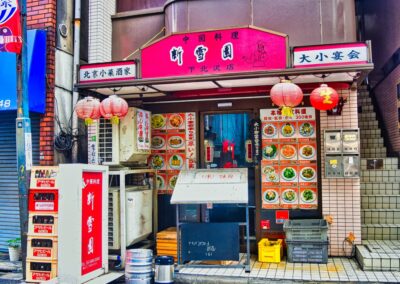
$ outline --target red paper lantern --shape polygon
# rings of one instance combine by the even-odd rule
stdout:
[[[101,102],[100,107],[100,112],[103,117],[107,119],[110,119],[113,124],[117,124],[119,123],[119,119],[125,117],[128,111],[128,106],[127,102],[123,99],[115,95],[112,95]]]
[[[85,124],[88,125],[92,124],[93,120],[99,119],[100,117],[100,102],[98,99],[88,96],[78,101],[75,107],[75,111],[78,117],[85,120]]]
[[[303,93],[300,87],[293,83],[288,80],[283,80],[279,83],[274,85],[271,90],[270,95],[273,103],[282,108],[282,114],[285,116],[292,117],[293,113],[292,108],[295,107],[301,103],[303,98]]]
[[[337,105],[339,101],[339,96],[337,92],[332,88],[325,84],[321,84],[321,86],[313,90],[310,96],[310,101],[313,107],[318,110],[330,110],[337,106]]]

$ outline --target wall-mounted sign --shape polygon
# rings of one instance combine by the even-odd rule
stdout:
[[[142,78],[156,78],[176,76],[220,74],[250,71],[268,70],[275,69],[285,69],[287,65],[287,47],[288,49],[287,35],[286,35],[251,27],[220,30],[206,31],[190,33],[174,34],[166,37],[142,49]]]
[[[302,68],[322,66],[347,65],[352,64],[364,64],[369,62],[368,47],[366,43],[344,43],[342,44],[323,45],[299,47],[295,47],[293,51],[293,67],[298,68]]]
[[[262,123],[260,119],[253,119],[250,121],[250,125],[249,129],[251,142],[252,152],[251,150],[252,158],[251,156],[252,161],[256,164],[260,161],[262,157],[261,153],[262,135]]]
[[[79,75],[79,82],[82,83],[108,82],[118,82],[131,80],[136,79],[136,65],[135,61],[123,61],[119,62],[112,62],[104,63],[86,64],[80,66]]]

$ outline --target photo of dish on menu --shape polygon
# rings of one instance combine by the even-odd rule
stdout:
[[[153,114],[151,118],[152,132],[151,146],[152,154],[149,159],[149,164],[152,168],[157,170],[157,186],[159,194],[171,194],[175,186],[180,170],[185,169],[196,169],[196,113],[167,113],[165,114]]]
[[[262,209],[318,209],[318,191],[317,140],[316,142],[317,132],[315,118],[315,109],[311,107],[299,107],[293,109],[294,117],[284,117],[278,109],[264,109],[260,110],[260,117],[262,121],[262,151],[261,172],[262,194]]]

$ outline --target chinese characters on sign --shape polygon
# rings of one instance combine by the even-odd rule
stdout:
[[[150,150],[151,147],[150,142],[150,120],[151,112],[142,110],[141,109],[137,109],[136,115],[137,141],[137,149],[140,150],[146,151]]]
[[[82,253],[81,260],[82,258],[81,274],[84,275],[100,268],[102,264],[102,173],[94,172],[83,172],[82,179],[83,179],[82,198]]]
[[[98,158],[98,143],[97,139],[98,125],[98,121],[94,120],[93,123],[87,126],[88,138],[88,164],[97,164],[99,163]]]
[[[220,30],[173,35],[167,37],[149,46],[145,47],[142,51],[142,78],[157,78],[171,76],[199,75],[208,74],[219,74],[229,72],[238,72],[259,70],[282,69],[286,67],[287,36],[283,35],[267,32],[254,28],[238,28],[234,29]]]
[[[368,49],[366,44],[362,43],[352,43],[348,44],[328,45],[321,46],[317,46],[301,47],[294,48],[294,57],[293,67],[303,67],[326,66],[332,65],[351,64],[359,64],[368,62]]]
[[[93,64],[81,65],[79,72],[80,80],[79,78],[79,83],[103,82],[114,81],[122,81],[131,80],[136,78],[136,63],[133,61],[125,61],[123,62],[116,62]]]
[[[277,109],[261,109],[260,114],[262,125],[262,159],[261,163],[262,209],[318,209],[318,186],[317,151],[315,109],[311,107],[302,107],[293,109],[294,116],[289,118],[282,115],[281,111]]]
[[[252,159],[255,164],[259,164],[258,163],[261,159],[261,141],[262,137],[261,132],[261,120],[259,119],[253,119],[250,123],[250,132],[252,144]]]

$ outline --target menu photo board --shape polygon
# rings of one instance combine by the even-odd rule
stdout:
[[[314,108],[308,107],[294,108],[294,117],[286,117],[277,109],[264,109],[260,110],[260,115],[262,123],[262,159],[261,163],[262,203],[262,209],[318,209],[318,180],[316,131],[315,112]]]
[[[152,153],[149,159],[150,166],[157,171],[157,188],[159,194],[171,194],[174,189],[180,170],[187,169],[195,169],[197,160],[196,149],[196,113],[168,113],[166,114],[153,114],[151,117],[152,135],[151,144]]]

